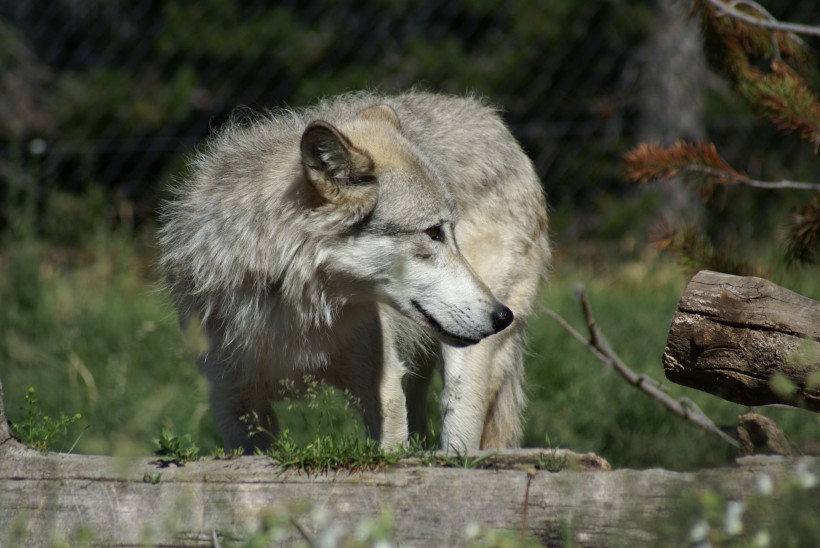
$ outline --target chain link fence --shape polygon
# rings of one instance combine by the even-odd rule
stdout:
[[[501,108],[512,129],[531,156],[554,204],[582,207],[602,193],[623,188],[619,155],[647,133],[642,127],[652,124],[643,111],[647,77],[680,78],[664,67],[663,52],[646,51],[647,38],[653,30],[667,33],[653,1],[512,0],[502,3],[485,0],[285,0],[272,3],[260,0],[0,0],[0,175],[6,187],[27,185],[41,194],[55,188],[73,191],[100,184],[129,206],[136,220],[152,217],[164,184],[183,167],[185,155],[240,104],[255,109],[305,105],[318,97],[366,87],[392,90],[418,86],[450,93],[476,92]],[[721,126],[720,114],[705,119],[699,101],[680,101],[676,108],[689,109],[697,127]],[[681,33],[670,46],[699,39],[696,24],[684,24],[667,31]],[[793,1],[790,13],[809,18],[814,2]],[[685,19],[688,3],[676,3],[675,20]],[[673,135],[692,138],[693,129],[672,130]],[[689,114],[672,114],[666,125]]]

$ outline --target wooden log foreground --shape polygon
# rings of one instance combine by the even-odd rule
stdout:
[[[701,271],[693,277],[682,296],[672,322],[663,361],[667,378],[676,383],[708,392],[730,401],[746,405],[788,404],[820,412],[820,302],[798,294],[757,277],[742,277],[707,271]]]
[[[674,515],[686,493],[708,486],[725,496],[740,500],[752,493],[762,471],[772,478],[776,489],[793,480],[798,461],[781,457],[746,457],[738,466],[693,473],[682,473],[663,470],[576,470],[527,472],[537,454],[528,451],[512,455],[512,466],[499,457],[497,467],[477,470],[419,466],[411,463],[379,471],[349,473],[345,470],[317,476],[277,469],[268,457],[243,457],[232,460],[206,460],[161,469],[149,458],[120,460],[108,457],[56,454],[0,453],[0,543],[5,546],[46,546],[57,540],[74,544],[84,538],[94,545],[114,546],[157,545],[227,546],[242,542],[271,522],[285,521],[283,542],[320,537],[332,528],[350,532],[365,519],[376,519],[384,509],[392,509],[395,528],[392,539],[400,546],[454,546],[466,544],[470,525],[518,532],[523,528],[543,545],[618,546],[652,545],[659,541],[660,525]],[[810,458],[803,468],[820,475],[820,461]],[[319,508],[325,517],[315,517]]]
[[[502,452],[483,461],[481,469],[431,467],[412,460],[382,470],[363,472],[338,471],[314,475],[278,468],[269,457],[242,457],[231,460],[208,459],[163,467],[153,459],[39,453],[19,445],[10,435],[3,411],[0,385],[0,546],[89,545],[116,546],[235,546],[266,529],[282,536],[267,538],[265,545],[284,545],[308,539],[311,546],[334,535],[353,535],[359,526],[391,509],[394,528],[389,538],[399,546],[464,546],[472,529],[505,530],[516,536],[523,530],[543,545],[614,546],[656,545],[661,537],[661,525],[678,511],[685,493],[709,488],[726,497],[741,499],[755,492],[764,472],[777,490],[793,481],[797,469],[820,475],[820,460],[777,457],[746,457],[735,466],[689,474],[662,470],[610,470],[606,461],[593,455],[579,455],[563,450],[527,450]],[[534,469],[544,465],[563,469],[555,472]],[[698,516],[678,515],[676,519],[695,520]]]

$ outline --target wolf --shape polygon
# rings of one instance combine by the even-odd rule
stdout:
[[[397,94],[356,92],[325,99],[305,109],[283,109],[256,115],[237,114],[198,151],[161,211],[160,262],[182,321],[191,316],[199,317],[210,346],[198,362],[209,382],[211,403],[226,449],[265,449],[273,439],[252,436],[246,417],[254,415],[261,430],[275,435],[279,427],[271,401],[281,398],[283,380],[300,389],[306,374],[347,391],[360,402],[366,431],[385,448],[397,448],[412,434],[427,435],[426,399],[430,380],[438,368],[443,376],[441,443],[443,450],[467,451],[517,446],[522,433],[525,328],[550,261],[547,208],[542,186],[529,159],[495,110],[477,97],[444,95],[416,90]]]

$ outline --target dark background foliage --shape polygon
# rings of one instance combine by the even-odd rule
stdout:
[[[0,157],[0,177],[11,185],[34,187],[39,196],[56,189],[78,191],[97,184],[110,193],[114,222],[138,223],[153,218],[163,185],[180,169],[185,155],[240,104],[255,109],[306,105],[321,96],[372,86],[388,91],[420,85],[433,90],[454,93],[476,92],[499,106],[536,165],[556,212],[591,213],[587,221],[570,223],[577,234],[622,230],[623,217],[632,219],[634,211],[620,212],[632,187],[622,179],[621,153],[647,135],[661,138],[710,136],[737,165],[775,177],[788,173],[792,177],[818,175],[797,141],[770,154],[772,140],[779,138],[732,97],[729,89],[716,75],[698,76],[705,71],[701,56],[687,57],[677,66],[650,42],[653,35],[668,35],[681,45],[698,39],[697,21],[684,26],[687,5],[674,3],[674,15],[664,17],[668,2],[599,0],[594,2],[519,0],[501,3],[484,0],[245,1],[131,0],[0,0]],[[666,105],[663,120],[647,106],[658,94],[651,81],[662,80],[687,91],[683,101]],[[811,22],[813,1],[779,1],[774,15]],[[770,201],[749,197],[750,203],[769,207]],[[695,119],[686,128],[678,129],[685,118]]]

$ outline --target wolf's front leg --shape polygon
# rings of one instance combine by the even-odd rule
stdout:
[[[399,356],[397,349],[394,327],[390,314],[380,313],[382,363],[380,370],[377,374],[379,410],[380,446],[386,450],[395,450],[407,442],[409,434],[405,394],[402,386],[402,382],[406,369]]]
[[[383,449],[395,450],[408,441],[408,426],[405,396],[402,386],[402,379],[406,370],[396,357],[395,360],[388,360],[384,365],[379,386],[379,394],[381,422],[380,444]]]
[[[480,449],[517,447],[522,433],[521,412],[524,406],[523,386],[523,328],[513,327],[510,331],[493,336],[473,346],[462,348],[443,346],[444,388],[442,398],[442,450],[468,452]]]
[[[393,450],[398,448],[408,440],[408,427],[405,397],[402,387],[402,378],[404,374],[404,369],[399,361],[386,360],[380,374],[376,373],[367,387],[348,385],[348,389],[361,403],[364,422],[369,436],[379,441],[382,449]]]
[[[487,381],[486,376],[490,358],[483,342],[475,346],[460,348],[444,345],[442,350],[444,385],[442,396],[442,413],[443,421],[441,437],[441,446],[443,450],[461,453],[471,452],[479,449],[487,407]]]

